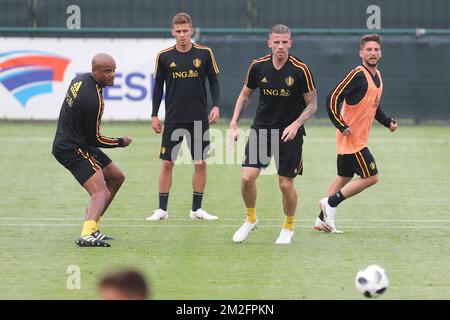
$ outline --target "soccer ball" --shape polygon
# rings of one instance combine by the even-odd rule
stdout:
[[[358,271],[355,280],[355,284],[358,291],[368,298],[376,297],[384,293],[389,286],[389,282],[388,278],[384,269],[377,265],[370,265]]]

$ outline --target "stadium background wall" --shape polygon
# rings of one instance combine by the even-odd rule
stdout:
[[[450,29],[450,2],[446,0],[342,0],[335,1],[323,0],[232,0],[226,1],[192,0],[188,1],[172,0],[159,1],[155,0],[95,0],[0,0],[2,8],[0,15],[0,27],[66,27],[66,8],[73,3],[82,9],[82,27],[165,28],[170,26],[172,16],[179,11],[185,11],[191,14],[195,25],[205,28],[266,28],[274,24],[283,23],[293,28],[366,28],[367,8],[371,5],[379,5],[381,12],[381,27],[393,29],[416,28]]]
[[[383,36],[383,58],[380,66],[385,86],[382,101],[383,110],[402,118],[423,119],[450,119],[450,104],[447,94],[450,84],[450,60],[450,0],[400,0],[396,1],[354,0],[327,1],[323,0],[284,1],[252,0],[233,0],[225,2],[201,0],[185,1],[167,0],[163,2],[136,0],[126,2],[121,0],[97,1],[77,0],[48,1],[40,0],[0,0],[3,9],[0,14],[0,36],[17,36],[80,37],[79,33],[61,32],[57,28],[65,29],[67,15],[66,8],[71,4],[77,4],[82,9],[82,28],[102,28],[104,30],[80,35],[90,37],[132,38],[141,37],[169,37],[170,18],[178,11],[188,11],[192,16],[196,27],[200,27],[198,42],[213,48],[221,71],[221,99],[224,117],[230,117],[250,61],[268,52],[265,42],[267,28],[276,23],[284,23],[297,30],[310,29],[306,33],[294,32],[294,43],[291,53],[303,60],[311,69],[318,89],[319,99],[318,118],[326,117],[325,98],[333,86],[350,69],[359,64],[358,45],[361,30],[366,29],[367,9],[368,5],[378,5],[381,10],[381,32]],[[425,28],[436,32],[419,36],[410,32],[417,28]],[[251,107],[244,115],[251,118],[258,98],[253,97]],[[40,30],[39,35],[29,29]],[[382,32],[388,30],[395,32]]]

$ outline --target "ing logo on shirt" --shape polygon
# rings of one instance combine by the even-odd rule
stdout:
[[[279,89],[281,90],[275,89],[268,89],[264,88],[263,90],[263,94],[267,96],[277,96],[288,97],[291,95],[291,91],[286,89]]]
[[[192,70],[188,70],[190,71],[184,71],[172,72],[172,77],[173,79],[184,78],[194,78],[199,76],[199,75],[198,71]]]

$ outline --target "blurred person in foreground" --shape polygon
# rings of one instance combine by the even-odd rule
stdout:
[[[105,275],[101,280],[98,286],[100,294],[100,299],[105,300],[148,300],[150,295],[149,288],[145,279],[141,273],[132,269],[125,269],[114,271]]]

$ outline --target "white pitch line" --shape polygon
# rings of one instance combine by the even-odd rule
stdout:
[[[121,224],[113,225],[105,224],[104,227],[108,227],[133,228],[155,228],[159,227],[170,228],[178,227],[185,228],[198,228],[196,227],[205,228],[236,228],[238,225],[223,225],[201,224],[179,224],[175,225],[171,224],[167,224],[163,222],[158,223],[147,224],[137,225],[125,225]],[[395,226],[389,225],[367,226],[344,226],[340,225],[338,229],[408,229],[450,229],[450,226]],[[81,224],[30,224],[0,224],[0,227],[79,227]],[[259,228],[280,228],[280,225],[260,225]],[[297,228],[312,228],[312,224],[308,226],[297,226]]]
[[[442,223],[449,223],[450,219],[338,219],[337,222],[391,222],[414,223],[433,223],[437,222]],[[76,221],[84,221],[84,218],[74,217],[38,217],[40,218],[32,217],[34,218],[26,217],[0,217],[0,222],[1,220],[12,221]],[[104,222],[113,221],[145,221],[145,217],[140,218],[105,218]],[[219,218],[219,221],[237,221],[241,222],[244,221],[244,218]],[[192,221],[192,219],[188,218],[170,218],[170,221]],[[262,221],[281,221],[283,217],[280,216],[280,218],[266,218],[260,220]],[[310,219],[296,219],[296,221],[310,222],[314,220],[314,218]]]

